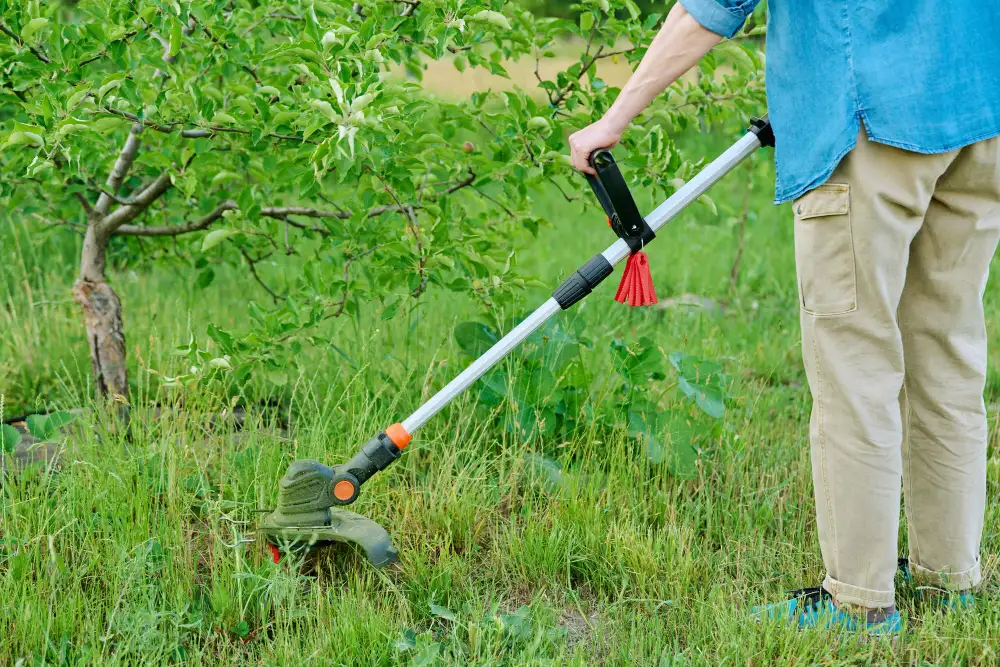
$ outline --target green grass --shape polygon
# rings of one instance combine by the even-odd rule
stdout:
[[[847,637],[754,625],[747,614],[751,605],[781,598],[784,590],[817,583],[822,572],[815,531],[806,428],[809,400],[799,360],[790,213],[771,206],[767,184],[752,192],[743,268],[735,290],[728,284],[737,238],[725,220],[743,207],[744,179],[738,171],[713,192],[723,223],[695,206],[661,234],[650,255],[661,300],[690,292],[726,304],[722,314],[685,310],[626,309],[611,300],[615,285],[605,285],[566,318],[579,318],[593,344],[583,357],[596,378],[590,404],[606,400],[613,377],[609,341],[651,337],[665,355],[677,350],[721,362],[737,381],[720,435],[705,443],[693,478],[680,480],[648,460],[641,446],[621,429],[583,429],[570,439],[515,438],[465,396],[422,429],[401,461],[370,483],[356,508],[384,523],[401,548],[401,567],[377,572],[349,549],[330,550],[301,568],[287,561],[276,567],[252,537],[256,510],[274,506],[277,480],[291,459],[314,457],[331,464],[347,457],[377,429],[403,417],[468,363],[450,336],[453,325],[476,316],[474,300],[440,293],[398,321],[334,321],[329,332],[357,367],[332,350],[315,350],[309,372],[274,396],[278,408],[253,408],[241,433],[224,419],[209,427],[209,416],[227,412],[230,396],[184,394],[183,410],[155,415],[152,405],[179,400],[157,390],[146,370],[176,368],[173,348],[203,334],[207,322],[238,327],[248,299],[246,276],[222,271],[208,290],[194,291],[191,277],[168,267],[126,270],[114,275],[123,299],[136,395],[133,439],[125,443],[111,420],[92,415],[70,430],[59,471],[34,469],[2,479],[0,509],[0,664],[318,664],[740,664],[994,664],[1000,631],[996,581],[998,465],[991,457],[985,558],[986,585],[975,610],[946,616],[899,596],[907,627],[897,642],[860,643]],[[92,406],[86,346],[70,292],[75,262],[73,248],[24,221],[12,221],[2,229],[0,384],[7,416],[35,409]],[[519,252],[520,265],[552,285],[612,239],[595,207],[540,196],[537,209],[554,224]],[[681,410],[683,402],[668,380],[656,386],[663,410]],[[561,467],[558,484],[528,463],[543,454]],[[994,344],[1000,328],[1000,303],[993,286],[987,296]],[[998,364],[992,362],[988,401],[999,400]],[[521,308],[534,307],[546,294],[526,294]],[[752,167],[767,176],[770,161],[758,157]]]

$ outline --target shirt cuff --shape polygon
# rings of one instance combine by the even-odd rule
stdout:
[[[705,28],[710,31],[727,38],[731,38],[741,29],[747,17],[722,5],[716,0],[679,0],[690,15]]]

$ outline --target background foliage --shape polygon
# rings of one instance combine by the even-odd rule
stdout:
[[[232,373],[241,384],[254,372],[277,380],[294,369],[303,345],[330,344],[315,328],[330,317],[355,316],[368,303],[388,321],[433,287],[475,293],[487,312],[508,308],[511,291],[525,288],[531,280],[518,271],[512,242],[548,223],[532,211],[532,199],[553,186],[572,201],[583,183],[567,166],[565,135],[603,113],[619,91],[598,78],[594,65],[604,58],[640,59],[661,17],[642,14],[632,0],[584,2],[575,21],[541,18],[502,0],[467,2],[279,3],[237,7],[221,0],[214,3],[5,4],[0,106],[3,181],[0,202],[48,225],[110,233],[112,260],[124,266],[151,259],[187,271],[198,288],[209,287],[220,264],[243,265],[268,296],[250,302],[246,329],[230,331],[210,326],[211,354],[202,335],[187,348],[189,372],[168,376],[167,385],[196,383],[205,376]],[[676,87],[645,114],[625,141],[625,161],[633,181],[656,197],[667,195],[693,174],[696,167],[671,137],[691,125],[745,117],[761,104],[761,56],[753,44],[736,40],[705,61],[699,77]],[[423,95],[419,81],[425,60],[450,59],[456,69],[483,68],[504,77],[506,61],[552,57],[555,43],[573,34],[587,44],[576,62],[550,80],[537,76],[541,97],[521,88],[452,102]],[[102,184],[113,163],[127,153],[129,135],[140,136],[141,147],[123,180]],[[294,279],[277,283],[266,267],[281,263],[293,267]]]

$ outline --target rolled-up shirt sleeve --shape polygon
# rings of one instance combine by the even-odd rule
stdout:
[[[733,37],[741,28],[760,0],[678,0],[693,18],[706,29],[727,38]]]

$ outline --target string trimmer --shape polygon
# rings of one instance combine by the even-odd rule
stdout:
[[[357,501],[363,484],[400,457],[416,431],[560,310],[566,310],[591,293],[594,288],[611,274],[615,265],[629,258],[616,299],[636,306],[656,301],[643,248],[653,240],[657,231],[761,146],[774,146],[773,134],[767,116],[754,120],[745,135],[643,219],[610,151],[600,149],[589,158],[597,174],[586,176],[607,215],[609,224],[619,239],[566,278],[547,301],[402,422],[394,424],[376,434],[346,463],[330,467],[313,460],[293,461],[280,483],[277,509],[263,518],[261,527],[277,563],[282,548],[314,547],[333,542],[349,542],[361,548],[374,566],[383,566],[395,561],[397,553],[386,530],[375,521],[341,508]]]

